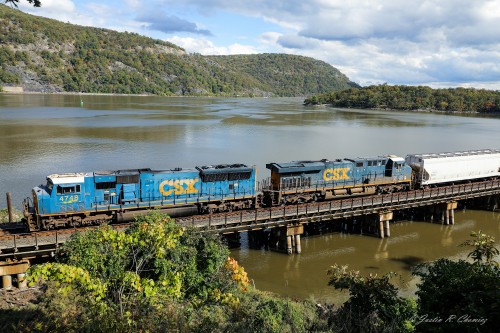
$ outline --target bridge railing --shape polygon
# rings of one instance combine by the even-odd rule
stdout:
[[[234,230],[235,226],[240,226],[239,230],[246,229],[253,229],[273,225],[281,225],[300,222],[302,217],[321,215],[328,217],[339,217],[381,212],[388,210],[401,209],[470,198],[496,194],[500,193],[500,180],[492,180],[479,182],[403,192],[365,197],[356,197],[346,199],[287,206],[265,208],[247,211],[238,211],[227,213],[201,215],[185,218],[176,218],[177,222],[182,225],[215,230],[221,232]],[[55,249],[57,245],[64,242],[75,231],[71,229],[62,229],[57,231],[22,234],[16,234],[0,236],[0,258],[24,251],[35,253],[44,249]],[[121,225],[114,226],[122,229]]]
[[[287,206],[258,209],[253,211],[243,211],[228,213],[208,215],[177,219],[182,224],[200,228],[213,228],[222,229],[237,225],[257,225],[261,222],[265,222],[292,219],[298,220],[300,216],[312,214],[328,213],[332,215],[344,212],[365,211],[377,212],[386,209],[395,209],[406,207],[414,203],[420,205],[443,202],[462,199],[466,196],[470,196],[474,194],[488,194],[490,190],[500,191],[500,179],[488,181],[417,190],[365,197],[356,197],[346,199]]]

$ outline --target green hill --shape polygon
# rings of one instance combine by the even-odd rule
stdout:
[[[27,14],[4,5],[0,5],[0,86],[22,86],[27,92],[69,92],[180,95],[225,96],[305,96],[350,88],[357,85],[329,64],[311,58],[281,54],[270,54],[223,56],[204,56],[197,54],[189,54],[183,49],[171,43],[126,32],[122,33],[111,30],[79,26]]]
[[[311,96],[304,101],[305,105],[328,104],[337,107],[369,109],[384,109],[416,111],[471,112],[492,113],[496,113],[500,112],[500,91],[495,91],[482,89],[466,88],[457,88],[435,89],[424,86],[393,86],[384,84],[382,85],[374,85],[366,87],[349,89]]]

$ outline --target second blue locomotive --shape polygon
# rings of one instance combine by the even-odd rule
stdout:
[[[264,192],[264,202],[269,205],[286,204],[332,199],[348,195],[365,195],[377,193],[386,193],[404,190],[411,187],[412,169],[407,165],[402,157],[390,155],[371,158],[345,159],[312,161],[300,161],[285,163],[272,163],[265,165],[271,172],[269,190]]]

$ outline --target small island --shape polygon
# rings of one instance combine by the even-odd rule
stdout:
[[[413,111],[428,111],[478,113],[496,113],[500,112],[500,92],[491,90],[468,88],[457,88],[435,89],[425,86],[416,86],[390,85],[384,84],[358,88],[352,88],[340,91],[333,91],[329,93],[313,95],[304,101],[304,105],[313,105],[328,104],[336,107],[370,109],[383,109]]]

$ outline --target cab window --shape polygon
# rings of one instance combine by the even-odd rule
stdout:
[[[52,181],[49,179],[48,178],[46,186],[47,192],[48,194],[49,192],[49,196],[51,194],[53,187],[54,186]]]
[[[80,192],[80,185],[58,185],[57,188],[57,194],[68,194],[73,193]]]

